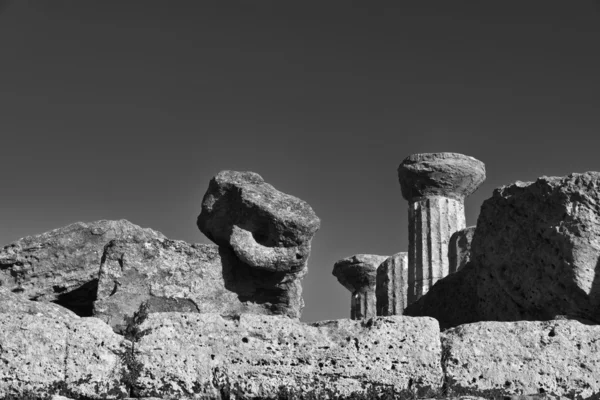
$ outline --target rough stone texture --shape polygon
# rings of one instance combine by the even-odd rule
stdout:
[[[413,390],[420,395],[425,395],[432,390],[439,390],[442,384],[441,349],[437,322],[431,318],[377,317],[367,323],[349,320],[325,321],[309,325],[285,318],[244,314],[238,319],[227,319],[215,314],[158,313],[149,315],[140,328],[149,331],[136,345],[137,356],[142,365],[137,396],[170,396],[176,398],[195,395],[216,398],[232,395],[236,398],[275,398],[282,393],[311,393],[322,399],[327,392],[347,395],[353,392],[363,392],[372,386],[376,389]]]
[[[483,203],[472,245],[471,256],[479,271],[478,291],[480,312],[482,320],[545,320],[560,315],[586,319],[600,323],[600,172],[589,172],[582,174],[575,173],[565,177],[542,177],[532,183],[519,182],[495,190],[492,197]]]
[[[121,356],[131,351],[131,343],[113,332],[108,325],[95,318],[56,319],[52,316],[34,315],[24,313],[14,314],[0,313],[0,398],[32,398],[27,396],[44,396],[59,394],[74,398],[83,397],[93,399],[107,398],[112,399],[121,398],[127,395],[127,388],[121,380],[124,367]]]
[[[409,245],[408,304],[412,304],[422,296],[440,279],[448,275],[449,271],[448,244],[453,233],[465,228],[464,198],[474,192],[485,179],[485,165],[475,158],[455,153],[425,153],[408,156],[399,166],[398,174],[403,196],[409,203]]]
[[[27,300],[26,297],[19,294],[16,294],[4,288],[0,287],[0,314],[28,314],[48,317],[56,320],[73,319],[79,318],[75,313],[63,307],[53,303],[46,303]]]
[[[449,198],[436,196],[426,198],[413,202],[409,205],[409,255],[408,284],[408,304],[412,304],[428,291],[438,280],[448,275],[449,271],[448,244],[453,233],[464,228],[466,224],[465,219],[464,205],[462,201]]]
[[[593,394],[600,395],[600,326],[591,326],[568,320],[556,320],[543,322],[524,321],[516,322],[482,322],[464,325],[449,330],[442,334],[443,347],[445,352],[443,363],[447,376],[448,388],[462,394],[466,393],[495,395],[518,394],[529,395],[541,393],[572,398],[590,398]]]
[[[377,268],[376,287],[376,308],[378,316],[383,316],[402,315],[403,311],[407,304],[408,284],[408,252],[400,252],[388,258]]]
[[[351,291],[351,319],[368,319],[376,316],[376,291],[377,269],[388,257],[384,256],[365,254],[358,254],[338,261],[334,265],[333,274],[344,287]]]
[[[453,234],[450,239],[449,244],[448,256],[449,260],[449,273],[453,273],[464,267],[470,261],[471,247],[472,240],[476,226],[471,226],[458,231]]]
[[[474,192],[485,179],[485,165],[480,161],[472,157],[456,153],[423,153],[412,155],[403,160],[398,169],[398,175],[401,186],[403,197],[409,201],[414,201],[421,197],[440,196],[462,200]]]
[[[442,330],[459,325],[472,322],[481,321],[478,306],[479,299],[477,293],[477,270],[472,263],[468,263],[464,268],[437,281],[433,287],[423,296],[413,303],[407,306],[404,311],[404,315],[411,316],[427,316],[432,317],[438,320]]]
[[[232,249],[238,258],[249,266],[274,272],[296,272],[305,268],[310,251],[310,242],[320,225],[320,221],[312,209],[306,202],[277,190],[271,185],[265,182],[261,176],[252,172],[222,171],[211,180],[203,200],[201,213],[197,221],[198,228],[211,240],[217,244]]]
[[[0,285],[16,293],[20,293],[29,299],[47,302],[55,302],[68,308],[82,316],[90,316],[97,285],[97,278],[104,247],[109,241],[119,238],[151,239],[164,237],[161,233],[148,229],[144,229],[125,220],[114,221],[102,220],[89,223],[79,222],[41,234],[26,237],[4,247],[0,252]]]
[[[150,241],[114,240],[106,247],[104,259],[100,269],[97,300],[94,304],[94,315],[111,325],[116,332],[122,332],[128,320],[144,302],[149,313],[172,311],[210,313],[218,313],[226,315],[238,315],[242,313],[280,314],[298,318],[303,305],[299,280],[303,272],[294,274],[276,273],[250,268],[239,261],[229,249],[210,244],[189,244],[185,242],[162,239],[155,239]]]

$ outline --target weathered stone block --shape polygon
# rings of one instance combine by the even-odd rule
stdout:
[[[122,356],[131,350],[131,343],[113,332],[109,326],[95,318],[58,319],[41,315],[0,313],[0,382],[0,397],[25,398],[36,395],[44,397],[53,394],[62,394],[74,398],[83,397],[91,399],[115,399],[124,397],[127,393],[127,387],[122,380],[122,372],[125,367],[122,361]]]
[[[210,244],[189,244],[185,242],[165,239],[146,241],[119,240],[111,242],[106,248],[99,276],[98,297],[94,304],[94,315],[109,324],[118,332],[122,332],[127,322],[144,302],[149,313],[172,311],[237,315],[244,313],[275,314],[299,317],[302,305],[299,284],[300,274],[278,273],[251,268],[239,261],[229,249]]]
[[[593,394],[600,395],[600,326],[585,325],[573,320],[553,320],[555,321],[482,322],[463,325],[442,333],[444,357],[443,362],[447,377],[448,389],[463,394],[470,392],[477,395],[485,394],[498,396],[514,394],[529,395],[543,393],[550,395],[572,398],[590,398]]]
[[[477,286],[481,317],[487,320],[518,320],[527,319],[540,320],[551,319],[558,315],[564,315],[591,320],[600,323],[600,172],[588,172],[583,174],[575,173],[565,177],[542,177],[532,183],[519,182],[495,190],[492,197],[483,203],[472,245],[472,260],[480,271],[480,280]]]
[[[245,314],[238,319],[229,319],[213,314],[156,313],[150,315],[140,327],[150,332],[136,344],[137,356],[142,365],[139,396],[151,396],[177,398],[188,396],[234,396],[238,398],[275,398],[282,393],[309,394],[321,399],[327,394],[346,396],[352,393],[363,393],[367,390],[394,390],[398,393],[410,390],[422,395],[441,389],[443,375],[440,364],[441,354],[438,325],[435,320],[428,318],[380,317],[364,322],[348,320],[325,321],[308,325],[286,318]]]
[[[140,227],[125,220],[112,221],[102,220],[89,223],[79,222],[41,234],[26,237],[4,247],[0,252],[0,285],[31,300],[57,303],[73,311],[81,316],[90,316],[97,288],[97,279],[104,247],[113,239],[122,239],[145,240],[164,237],[160,232]]]

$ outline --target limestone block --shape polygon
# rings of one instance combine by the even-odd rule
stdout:
[[[73,398],[85,397],[91,399],[115,399],[124,397],[127,393],[126,386],[122,380],[122,371],[125,367],[122,361],[122,355],[131,351],[131,343],[113,332],[109,326],[95,318],[58,319],[41,315],[0,313],[0,383],[0,397],[27,398],[31,396],[63,395]]]
[[[26,237],[4,247],[0,252],[0,285],[16,293],[20,293],[29,299],[47,302],[55,302],[68,308],[81,316],[90,316],[97,287],[97,278],[104,247],[110,241],[118,238],[151,239],[165,237],[160,233],[146,228],[142,228],[125,220],[112,221],[102,220],[96,222],[86,223],[79,222],[41,234]]]
[[[359,254],[337,261],[334,265],[333,274],[343,286],[347,288],[351,293],[351,319],[355,320],[372,318],[377,315],[376,310],[376,291],[377,269],[381,263],[385,261],[388,257],[384,256],[365,254]]]
[[[378,316],[383,316],[402,315],[403,311],[407,304],[408,286],[408,252],[400,252],[388,258],[377,268],[376,287],[376,307]]]
[[[531,183],[518,182],[495,190],[492,197],[483,203],[473,239],[471,253],[472,260],[480,271],[480,279],[477,286],[481,316],[487,320],[551,319],[558,315],[582,318],[600,323],[600,172],[589,172],[581,174],[576,173],[563,177],[542,177]]]
[[[232,396],[239,399],[260,398],[277,398],[282,394],[311,395],[324,399],[326,395],[348,396],[352,393],[363,393],[368,390],[389,390],[406,394],[409,389],[422,396],[442,388],[443,375],[440,364],[441,354],[438,324],[431,318],[377,317],[366,324],[359,321],[345,320],[325,321],[312,324],[303,324],[295,320],[278,317],[246,314],[237,319],[229,319],[213,314],[151,313],[140,327],[150,332],[136,344],[137,356],[142,365],[137,396],[149,396],[179,398],[189,396],[213,398]]]
[[[592,394],[600,395],[600,326],[585,325],[573,320],[555,320],[553,321],[483,322],[462,325],[442,333],[444,357],[443,362],[447,377],[448,389],[463,394],[470,392],[476,395],[482,394],[499,396],[515,394],[530,395],[542,393],[555,396],[564,396],[570,398],[591,398]]]
[[[127,322],[144,302],[149,313],[173,311],[205,313],[219,313],[225,315],[238,315],[243,313],[280,314],[298,318],[303,305],[299,280],[302,273],[278,273],[253,269],[239,261],[229,249],[210,244],[189,244],[185,242],[165,239],[156,239],[147,241],[117,240],[107,245],[99,276],[98,297],[94,304],[94,315],[112,326],[116,332],[123,332]]]
[[[454,273],[466,265],[470,261],[471,245],[476,226],[471,226],[457,231],[450,237],[448,253],[449,263],[449,273]]]

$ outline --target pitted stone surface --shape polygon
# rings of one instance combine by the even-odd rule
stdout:
[[[441,196],[461,200],[474,192],[485,179],[485,165],[480,161],[472,157],[456,153],[423,153],[412,155],[403,160],[398,169],[398,176],[400,181],[402,193],[405,199],[412,201],[422,197]]]
[[[297,272],[306,268],[306,263],[310,253],[310,242],[320,225],[320,221],[310,206],[305,202],[293,196],[278,191],[271,185],[265,182],[261,176],[252,172],[222,171],[211,180],[202,204],[202,211],[197,220],[198,227],[208,238],[217,244],[232,249],[238,258],[250,267],[276,272]]]
[[[565,177],[542,177],[532,183],[519,182],[495,190],[492,197],[483,203],[471,249],[472,259],[480,271],[478,284],[479,308],[483,319],[492,320],[551,319],[557,315],[566,315],[600,322],[600,172],[588,172],[581,174],[575,173]]]
[[[0,398],[34,398],[29,396],[46,396],[68,392],[70,397],[92,399],[115,399],[124,397],[127,393],[125,382],[121,381],[124,365],[121,357],[127,352],[131,352],[131,343],[113,332],[109,326],[95,318],[57,319],[51,316],[32,315],[23,313],[15,314],[0,313]]]
[[[449,268],[449,273],[453,273],[464,267],[470,261],[472,239],[475,231],[476,226],[471,226],[458,231],[451,236],[448,248]]]
[[[403,311],[407,304],[408,284],[408,252],[400,252],[388,258],[377,267],[376,288],[376,301],[377,315],[382,316],[402,315]]]
[[[28,300],[25,296],[14,293],[4,288],[0,287],[0,314],[28,314],[32,315],[43,316],[57,320],[70,319],[75,319],[79,318],[75,313],[65,308],[53,303],[49,303],[33,301]]]
[[[148,241],[119,240],[111,242],[106,248],[99,276],[98,297],[94,304],[94,315],[112,326],[116,332],[122,332],[128,320],[144,303],[150,313],[172,311],[237,315],[244,313],[277,314],[298,318],[303,306],[300,283],[301,273],[292,274],[276,273],[252,269],[239,261],[229,249],[210,244],[193,244],[165,239],[157,239]]]
[[[351,318],[355,320],[371,318],[377,316],[376,301],[376,291],[377,269],[388,257],[384,256],[365,254],[359,254],[340,260],[334,264],[333,274],[344,287],[351,291]]]
[[[140,327],[151,331],[135,345],[142,366],[138,396],[151,396],[176,398],[195,395],[216,398],[222,394],[235,395],[238,399],[261,398],[275,398],[284,390],[296,394],[311,393],[321,399],[327,393],[347,396],[353,392],[362,393],[370,387],[400,391],[412,388],[416,393],[425,394],[441,388],[443,377],[440,365],[441,353],[438,324],[431,318],[379,317],[366,323],[349,320],[325,321],[309,325],[285,318],[245,314],[238,319],[227,319],[215,314],[152,313]]]
[[[0,286],[21,294],[30,299],[47,302],[52,301],[62,305],[83,316],[91,315],[92,302],[96,291],[98,273],[104,248],[107,243],[114,239],[121,238],[147,239],[164,238],[162,234],[150,229],[145,229],[125,220],[112,221],[103,220],[89,223],[79,222],[41,234],[26,237],[4,247],[0,252]]]
[[[473,394],[480,395],[486,391],[497,396],[516,394],[528,395],[540,393],[571,398],[589,398],[600,393],[600,326],[585,325],[573,320],[556,320],[552,321],[484,322],[463,325],[442,333],[442,341],[445,354],[443,363],[447,375],[448,389],[463,393],[469,389]]]

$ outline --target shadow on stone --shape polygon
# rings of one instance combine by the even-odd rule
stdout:
[[[290,315],[293,309],[303,308],[303,304],[294,304],[302,301],[300,296],[289,295],[302,290],[296,275],[290,273],[265,271],[250,267],[239,260],[229,248],[219,246],[219,254],[221,258],[223,280],[226,289],[236,294],[241,303],[253,303],[265,306],[275,314],[283,314],[293,317],[297,315]]]
[[[81,317],[90,317],[93,313],[93,305],[97,297],[98,283],[98,279],[94,279],[76,289],[66,293],[60,293],[57,299],[52,302],[72,311]]]

